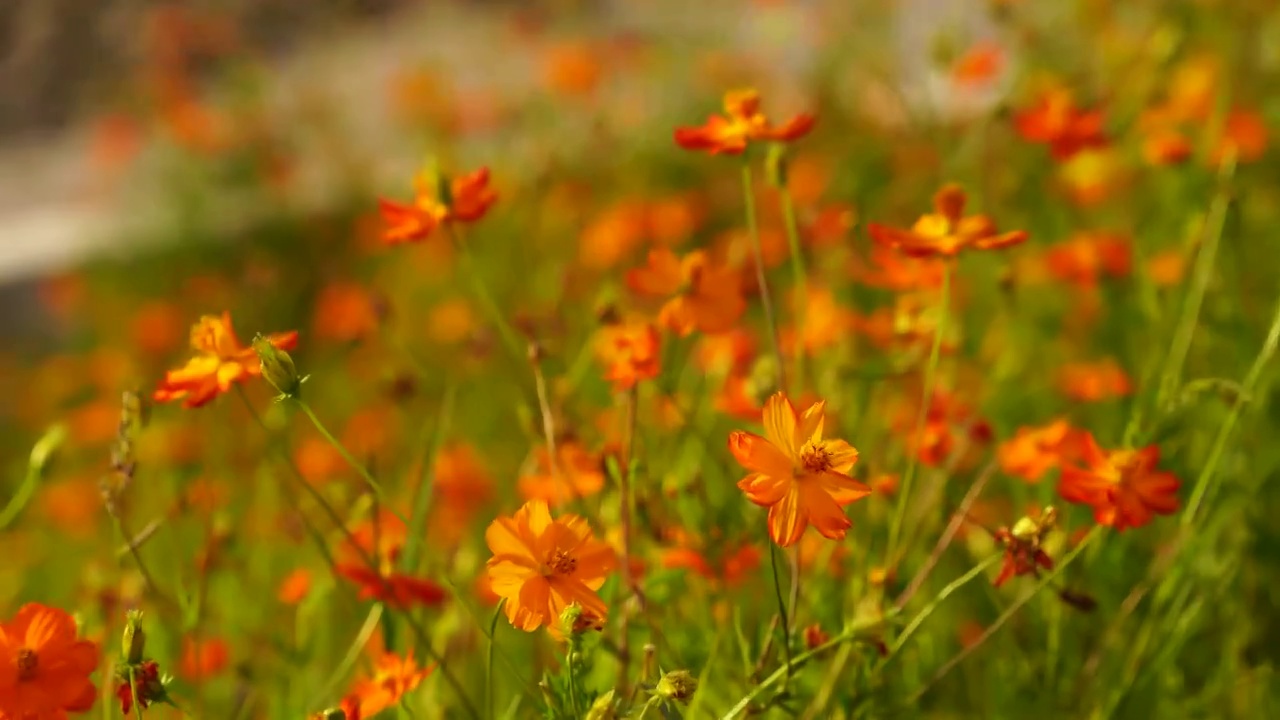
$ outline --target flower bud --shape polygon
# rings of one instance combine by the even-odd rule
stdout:
[[[144,658],[146,636],[141,624],[142,612],[135,610],[129,610],[126,615],[126,623],[122,639],[122,651],[126,665],[138,665],[142,663]]]
[[[697,679],[686,670],[677,670],[665,673],[656,685],[655,692],[664,699],[673,699],[685,703],[689,701],[697,690]]]
[[[615,720],[617,716],[615,705],[615,695],[614,690],[610,690],[595,701],[588,710],[584,720]]]
[[[296,367],[290,355],[274,345],[265,337],[258,335],[253,339],[253,347],[259,359],[263,377],[284,397],[296,397],[300,391],[300,387],[306,378],[300,378],[297,372]]]

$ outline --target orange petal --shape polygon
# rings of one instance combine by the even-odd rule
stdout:
[[[784,393],[780,391],[773,394],[766,402],[763,412],[763,422],[765,430],[765,437],[789,458],[794,458],[798,455],[799,445],[797,434],[797,417],[794,407]]]
[[[768,524],[771,537],[780,547],[787,547],[799,541],[802,536],[807,525],[807,520],[801,503],[799,489],[793,485],[791,489],[776,503],[770,509],[768,515]]]

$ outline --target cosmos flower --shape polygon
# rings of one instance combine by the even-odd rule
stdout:
[[[1083,438],[1082,457],[1085,466],[1064,465],[1058,492],[1066,501],[1093,506],[1096,523],[1122,530],[1147,524],[1155,514],[1167,515],[1177,511],[1179,481],[1173,474],[1155,469],[1159,459],[1159,446],[1152,445],[1142,449],[1102,450],[1090,433]]]
[[[847,475],[858,458],[858,451],[842,439],[823,439],[825,402],[815,402],[800,415],[782,392],[769,397],[763,412],[765,436],[735,430],[729,437],[729,447],[738,462],[751,472],[737,484],[754,504],[769,508],[768,521],[770,536],[779,545],[785,547],[797,543],[810,523],[826,538],[841,539],[852,524],[841,508],[871,493],[871,489]]]
[[[36,603],[28,603],[20,608],[13,618],[0,624],[0,678],[0,718],[17,720],[65,718],[67,712],[85,712],[93,706],[97,693],[90,678],[98,667],[100,653],[96,643],[78,639],[76,622],[66,611]]]
[[[513,626],[525,631],[533,631],[544,625],[556,631],[557,620],[566,607],[575,603],[592,616],[602,619],[607,616],[607,607],[596,593],[619,563],[615,551],[606,543],[594,538],[586,519],[568,514],[554,520],[545,501],[529,501],[511,517],[501,517],[492,522],[486,531],[486,541],[493,555],[486,564],[493,592],[505,599],[504,612]]]
[[[1024,242],[1028,236],[1025,231],[997,232],[994,222],[984,215],[963,216],[967,198],[962,188],[954,184],[949,184],[938,191],[934,198],[935,212],[923,215],[908,231],[872,223],[868,224],[868,232],[875,241],[912,257],[955,256],[961,251],[969,248],[982,250],[1006,248]]]
[[[181,368],[167,372],[152,397],[157,402],[183,401],[183,407],[192,408],[202,406],[219,395],[229,391],[234,384],[261,375],[260,361],[252,346],[242,345],[234,332],[229,311],[219,316],[203,316],[191,330],[190,343],[197,355]],[[296,331],[271,334],[267,339],[278,350],[289,350],[296,346],[298,335]]]
[[[413,201],[406,203],[381,198],[378,205],[385,224],[383,238],[386,244],[391,245],[425,240],[441,225],[457,222],[468,223],[481,219],[497,199],[497,193],[489,187],[489,169],[481,168],[474,172],[454,178],[438,178],[425,171],[415,176]]]
[[[687,336],[695,330],[710,334],[720,333],[732,329],[745,310],[746,304],[737,275],[730,269],[712,264],[704,252],[696,251],[679,259],[670,249],[658,248],[649,252],[647,265],[627,272],[626,281],[632,291],[646,297],[665,298],[665,302],[659,314],[659,324],[681,336]]]
[[[772,125],[761,111],[759,93],[754,89],[743,89],[726,92],[723,102],[725,115],[712,115],[701,127],[685,127],[677,128],[674,135],[676,143],[687,150],[702,151],[712,154],[741,154],[752,141],[772,141],[787,142],[805,136],[812,128],[816,119],[811,114],[800,114],[780,125]]]

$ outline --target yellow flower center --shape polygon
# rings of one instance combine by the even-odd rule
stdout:
[[[556,575],[570,575],[576,571],[577,564],[577,560],[564,550],[556,550],[544,566],[543,576]]]
[[[18,651],[16,660],[19,681],[28,681],[34,678],[38,664],[38,656],[35,651],[28,648],[22,648]]]
[[[833,468],[832,454],[821,441],[809,441],[802,448],[800,455],[800,469],[807,474],[816,474],[829,471]]]

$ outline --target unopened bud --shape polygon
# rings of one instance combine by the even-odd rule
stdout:
[[[613,720],[617,717],[615,705],[615,694],[613,689],[596,699],[587,712],[584,720]]]
[[[126,623],[122,639],[122,650],[126,665],[138,665],[142,663],[144,658],[146,636],[141,624],[142,612],[135,610],[131,610],[126,613]]]
[[[657,684],[655,690],[658,695],[666,699],[673,699],[685,703],[689,701],[697,690],[697,679],[686,670],[676,670],[664,674]]]
[[[297,397],[302,383],[307,379],[300,378],[297,372],[296,367],[290,355],[285,351],[278,348],[262,335],[257,335],[253,341],[253,347],[259,359],[262,375],[283,397]]]

